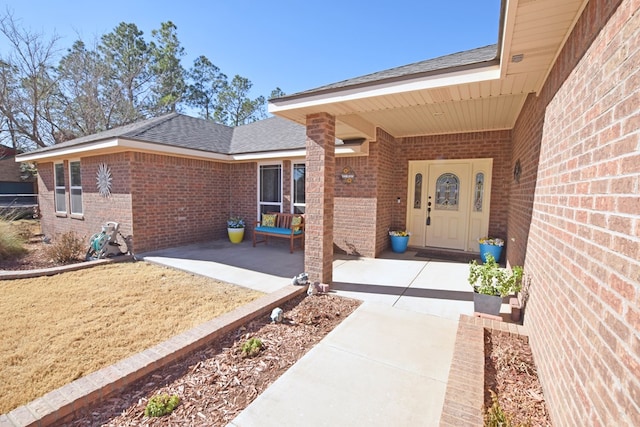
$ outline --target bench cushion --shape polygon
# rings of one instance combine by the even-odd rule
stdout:
[[[255,231],[259,232],[276,234],[289,235],[291,234],[291,229],[285,228],[275,227],[271,227],[259,226],[255,228]],[[297,230],[292,234],[297,235],[302,233],[302,230]]]

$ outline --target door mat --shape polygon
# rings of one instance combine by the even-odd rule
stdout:
[[[474,260],[480,260],[479,254],[464,252],[450,251],[429,249],[427,250],[418,250],[415,256],[417,257],[431,259],[435,260],[462,263],[468,263]]]

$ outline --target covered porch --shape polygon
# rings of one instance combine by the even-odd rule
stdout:
[[[473,315],[473,292],[467,281],[468,261],[443,254],[429,254],[411,248],[402,254],[385,251],[377,258],[371,258],[340,254],[335,254],[332,259],[333,280],[330,291],[337,295],[420,313],[433,315],[457,321],[460,314]],[[269,293],[290,285],[294,276],[304,271],[305,256],[301,250],[290,254],[287,242],[275,239],[267,245],[260,245],[254,248],[250,241],[246,240],[239,244],[233,244],[226,240],[216,240],[140,254],[138,256],[146,261],[179,269]],[[510,306],[503,303],[502,314],[505,318],[509,316]]]

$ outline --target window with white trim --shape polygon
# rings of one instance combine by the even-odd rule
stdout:
[[[80,161],[70,161],[69,164],[70,188],[70,200],[71,214],[76,214],[80,215],[83,213],[82,202],[82,193],[81,174]]]
[[[55,206],[55,211],[59,213],[66,213],[67,211],[66,207],[65,184],[64,163],[54,163],[54,184],[55,188],[54,192]]]
[[[259,215],[268,212],[282,212],[282,164],[264,164],[259,166],[258,182],[259,196]]]
[[[304,163],[299,164],[293,164],[292,180],[293,202],[293,213],[305,214],[305,183],[306,167]]]

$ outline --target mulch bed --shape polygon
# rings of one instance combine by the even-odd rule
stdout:
[[[58,266],[61,264],[53,262],[51,259],[46,253],[47,244],[43,242],[41,237],[36,237],[30,239],[24,246],[27,251],[26,253],[16,258],[6,259],[0,259],[0,270],[25,270],[40,269]]]
[[[518,335],[485,330],[485,408],[490,408],[493,404],[490,390],[497,394],[499,406],[511,419],[512,425],[551,426],[551,421],[547,409],[530,347],[526,338]]]
[[[74,421],[66,420],[65,426],[89,426],[102,425],[111,426],[226,425],[252,401],[337,325],[360,305],[360,301],[324,294],[296,298],[283,305],[284,319],[283,323],[271,323],[268,315],[264,316],[228,334],[213,345],[134,383],[116,395],[82,411]],[[179,395],[180,404],[170,415],[154,418],[146,417],[144,413],[147,403],[152,396],[163,393]],[[256,357],[242,357],[241,347],[248,339],[254,337],[260,339],[264,347]]]

